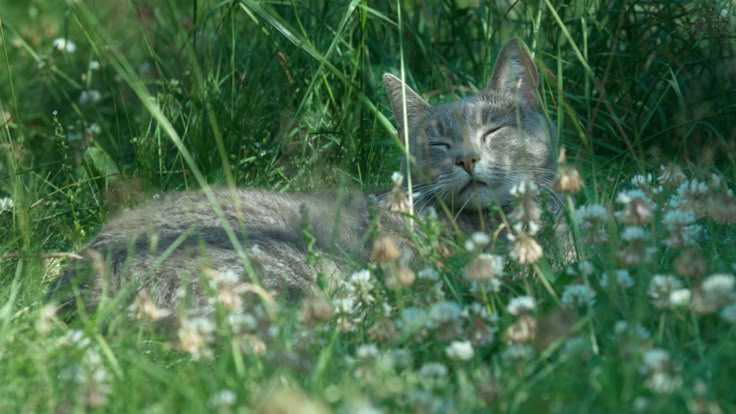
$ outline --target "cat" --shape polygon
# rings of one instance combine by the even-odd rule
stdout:
[[[202,302],[201,273],[206,268],[259,283],[263,288],[290,299],[299,298],[314,287],[317,273],[328,276],[328,285],[333,285],[358,265],[368,260],[376,228],[382,236],[397,240],[405,258],[412,254],[403,242],[411,230],[402,214],[394,212],[391,197],[380,197],[373,210],[370,196],[360,193],[309,194],[305,193],[278,193],[256,189],[216,189],[209,193],[202,191],[170,193],[123,213],[106,224],[99,233],[80,253],[88,260],[75,262],[56,282],[53,290],[77,285],[85,300],[95,303],[103,292],[114,295],[126,288],[132,292],[145,290],[157,306],[169,308],[176,306],[183,288],[197,301]],[[407,132],[412,163],[403,162],[402,171],[410,173],[414,202],[414,213],[420,216],[433,208],[448,225],[454,224],[465,233],[490,229],[488,206],[508,207],[511,201],[509,190],[523,179],[548,187],[555,173],[555,127],[545,116],[540,100],[540,84],[537,69],[525,43],[514,38],[502,48],[487,86],[476,95],[445,104],[431,105],[394,75],[385,74],[383,78],[400,136]]]

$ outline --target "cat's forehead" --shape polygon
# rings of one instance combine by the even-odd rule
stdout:
[[[481,123],[501,123],[515,119],[517,111],[514,103],[506,99],[502,96],[496,96],[493,94],[485,93],[466,97],[452,102],[438,104],[434,105],[429,109],[426,120],[429,127],[438,126],[448,126],[460,123],[474,122]]]

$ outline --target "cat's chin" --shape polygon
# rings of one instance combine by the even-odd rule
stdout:
[[[502,204],[503,200],[500,199],[498,194],[490,188],[487,184],[478,182],[472,182],[465,186],[459,193],[455,195],[454,204],[457,206],[462,206],[462,211],[480,211],[488,209],[489,206]]]

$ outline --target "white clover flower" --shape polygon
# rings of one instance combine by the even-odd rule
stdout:
[[[543,249],[533,237],[525,233],[521,233],[514,236],[510,232],[507,237],[513,242],[511,251],[510,251],[509,256],[514,260],[520,264],[532,264],[539,260],[543,255]]]
[[[346,315],[350,315],[354,314],[357,310],[356,302],[354,297],[346,297],[344,298],[337,298],[333,300],[333,306],[337,314]]]
[[[628,242],[634,242],[639,241],[646,240],[648,236],[647,232],[642,227],[638,226],[626,226],[623,231],[621,235],[621,239]]]
[[[585,242],[589,244],[597,244],[606,242],[609,238],[606,229],[606,224],[609,218],[609,212],[605,206],[598,204],[590,204],[579,207],[575,212],[576,220],[580,229],[580,232]]]
[[[237,396],[232,390],[224,389],[212,395],[208,400],[208,405],[213,408],[218,409],[222,409],[230,407],[237,401]]]
[[[533,313],[536,309],[536,302],[532,297],[528,296],[519,296],[512,299],[507,306],[507,312],[515,316],[519,316],[525,314]]]
[[[646,351],[642,356],[642,365],[639,369],[643,372],[658,371],[662,371],[667,369],[670,363],[670,359],[669,352],[663,349],[659,348],[653,348]]]
[[[635,187],[642,188],[647,188],[651,187],[654,182],[654,178],[653,178],[652,174],[648,173],[644,175],[642,174],[636,174],[630,179],[630,183]]]
[[[503,275],[504,264],[504,260],[503,256],[491,254],[483,253],[480,254],[469,262],[463,271],[464,277],[469,280],[474,281],[485,281],[497,278]]]
[[[359,346],[356,350],[356,358],[362,360],[368,360],[373,359],[378,356],[378,347],[374,344],[370,343]]]
[[[637,323],[633,325],[630,324],[626,321],[621,320],[616,322],[614,326],[614,333],[620,336],[630,334],[628,335],[632,335],[638,339],[644,341],[650,338],[651,334],[641,323]]]
[[[483,248],[489,244],[491,240],[490,241],[490,237],[487,233],[481,232],[474,232],[471,237],[473,243],[479,248]]]
[[[526,180],[522,180],[510,188],[510,194],[515,197],[521,197],[529,194],[536,195],[538,192],[538,188],[536,184],[532,181]]]
[[[3,197],[5,198],[0,198],[0,214],[1,214],[7,211],[12,212],[14,206],[13,199],[9,197]]]
[[[185,318],[180,321],[180,326],[178,332],[178,348],[189,353],[195,361],[204,356],[208,358],[212,357],[212,352],[208,346],[214,339],[214,335],[215,327],[211,320],[203,317],[188,318],[190,319]]]
[[[445,350],[446,354],[450,359],[461,360],[466,361],[472,359],[474,355],[474,350],[472,345],[470,341],[453,341]]]
[[[469,252],[471,252],[475,250],[476,248],[476,246],[472,239],[466,239],[464,243],[465,250]]]
[[[642,263],[649,263],[656,252],[656,248],[645,245],[648,238],[648,232],[639,226],[630,226],[625,227],[620,238],[628,243],[623,248],[617,252],[617,256],[625,266],[633,266]]]
[[[439,281],[440,277],[440,275],[438,271],[432,268],[426,268],[421,270],[417,273],[417,278],[432,281]]]
[[[672,164],[668,166],[660,165],[660,173],[657,179],[660,183],[666,186],[676,186],[682,183],[687,178],[679,166],[675,164]]]
[[[531,345],[527,344],[513,344],[505,348],[501,355],[502,360],[507,364],[512,364],[516,362],[528,360],[530,358],[534,355],[534,349]]]
[[[680,308],[687,307],[690,303],[692,295],[690,289],[682,288],[671,291],[669,295],[669,306],[673,308]]]
[[[683,227],[687,225],[691,224],[695,222],[695,214],[690,211],[684,211],[675,209],[667,212],[663,217],[662,222],[667,229],[671,231],[679,227]]]
[[[395,187],[401,187],[402,184],[404,179],[404,175],[400,172],[393,172],[391,178],[392,181]]]
[[[736,285],[736,279],[733,274],[720,273],[710,275],[703,281],[701,286],[702,292],[702,298],[704,307],[713,310],[728,303],[733,302],[735,293],[734,288]]]
[[[619,211],[615,212],[615,216],[621,223],[631,225],[639,225],[647,223],[651,221],[654,215],[656,209],[656,205],[645,193],[637,189],[625,191],[617,193],[616,202],[623,204],[623,209]]]
[[[695,179],[683,181],[677,189],[675,194],[667,201],[667,206],[673,209],[677,209],[694,212],[696,217],[700,217],[704,215],[705,211],[706,203],[709,190],[708,186],[705,182]]]
[[[578,272],[579,270],[581,276],[586,277],[591,275],[594,273],[595,269],[593,265],[590,261],[585,260],[578,262]]]
[[[441,363],[435,362],[429,362],[422,365],[419,371],[419,376],[423,378],[432,379],[442,379],[447,376],[448,372],[447,366]]]
[[[595,304],[595,292],[585,284],[573,284],[565,287],[560,301],[565,305],[576,307],[580,307],[591,306]]]
[[[146,290],[140,290],[137,294],[133,304],[128,307],[130,316],[138,320],[144,320],[153,321],[165,318],[171,315],[171,311],[157,306],[150,295]]]
[[[682,384],[682,377],[678,375],[674,375],[666,372],[654,372],[645,382],[645,386],[654,393],[661,394],[669,394],[681,388]]]
[[[668,230],[670,234],[664,242],[668,247],[675,248],[694,245],[697,241],[702,231],[702,226],[694,224],[696,217],[692,211],[683,211],[678,209],[674,209],[667,212],[664,216],[662,222]]]
[[[624,269],[620,269],[613,272],[613,280],[615,280],[615,284],[622,288],[627,289],[634,285],[634,281],[630,274],[628,270]],[[604,273],[601,277],[600,283],[602,287],[607,288],[609,285],[609,273]]]
[[[372,303],[375,299],[371,292],[373,291],[375,283],[368,270],[362,270],[353,273],[345,284],[346,290],[350,295],[354,295],[358,299],[365,303]]]
[[[95,122],[95,123],[90,124],[86,129],[85,127],[85,132],[89,135],[94,136],[99,135],[102,131],[102,130],[99,124]]]
[[[682,287],[682,283],[676,276],[657,274],[651,279],[647,293],[652,300],[653,305],[658,308],[665,308],[669,306],[670,302],[670,296],[671,292],[679,289]]]
[[[508,214],[508,218],[515,233],[524,233],[533,236],[538,232],[541,227],[539,222],[541,217],[541,209],[536,200],[536,196],[538,193],[538,189],[535,183],[523,180],[513,186],[510,192],[515,199],[514,209]]]
[[[703,292],[708,296],[715,296],[730,295],[733,291],[736,284],[736,279],[733,274],[720,273],[718,274],[713,274],[709,276],[703,281],[702,286]]]
[[[720,317],[726,322],[731,324],[736,325],[736,302],[726,306],[721,309],[720,313]]]
[[[608,220],[609,214],[608,209],[604,206],[600,204],[586,204],[588,205],[583,205],[578,208],[575,213],[578,221],[595,221],[599,222],[604,223]]]
[[[463,316],[463,311],[459,304],[455,302],[443,301],[432,304],[429,311],[429,318],[433,326],[435,326],[458,320]]]
[[[92,90],[86,90],[81,92],[79,99],[80,106],[81,105],[93,104],[100,101],[102,96],[98,90],[90,89]]]
[[[406,307],[401,313],[400,319],[397,323],[397,325],[400,329],[404,329],[412,331],[419,328],[424,326],[428,323],[429,319],[428,313],[424,309],[416,307]]]
[[[101,66],[99,61],[93,60],[92,59],[89,63],[88,68],[89,71],[95,71],[99,70]]]
[[[73,54],[76,50],[76,44],[70,40],[63,38],[56,38],[53,42],[53,48],[62,52]]]

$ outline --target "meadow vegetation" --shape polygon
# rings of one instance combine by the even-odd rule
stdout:
[[[0,1],[0,412],[247,412],[270,413],[665,412],[722,413],[736,411],[736,337],[736,198],[733,193],[736,165],[736,5],[730,0],[413,1],[101,0]],[[238,275],[205,273],[218,312],[210,318],[188,318],[182,309],[157,309],[143,293],[125,305],[112,301],[92,312],[81,305],[73,321],[59,317],[45,290],[67,261],[114,213],[164,192],[214,186],[250,186],[282,191],[321,191],[340,188],[389,191],[403,156],[381,80],[383,72],[401,74],[433,103],[451,100],[484,88],[500,46],[513,36],[524,40],[535,55],[543,85],[543,106],[558,128],[559,149],[567,152],[558,179],[578,258],[566,264],[551,226],[552,218],[531,199],[536,187],[515,188],[516,207],[507,225],[524,227],[534,240],[498,240],[495,234],[441,235],[432,216],[418,224],[427,236],[414,241],[421,256],[410,268],[397,265],[392,245],[378,243],[371,262],[359,267],[335,294],[306,297],[301,303],[243,303]],[[177,327],[157,330],[155,320],[170,312],[180,316]]]

